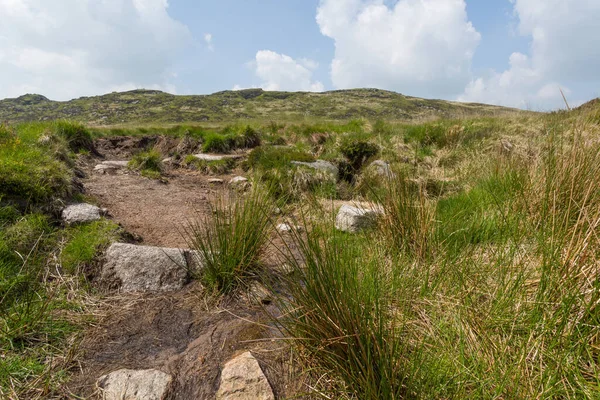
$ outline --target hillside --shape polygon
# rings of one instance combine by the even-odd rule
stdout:
[[[480,104],[471,104],[416,98],[388,91],[373,89],[340,90],[321,93],[293,92],[266,92],[261,89],[249,89],[238,91],[225,91],[207,95],[173,95],[159,91],[139,90],[81,98],[63,102],[49,100],[42,95],[29,94],[13,99],[0,100],[0,120],[10,122],[39,121],[65,119],[81,121],[91,125],[108,125],[128,123],[149,123],[216,122],[246,119],[259,119],[298,120],[306,117],[339,120],[358,118],[368,118],[392,120],[418,120],[444,117],[491,116],[514,112],[514,109]]]

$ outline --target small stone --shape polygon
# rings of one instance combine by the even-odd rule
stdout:
[[[98,220],[101,218],[101,209],[94,205],[84,203],[67,206],[62,212],[62,219],[68,224],[86,223]]]
[[[304,231],[302,226],[293,226],[286,223],[281,223],[283,224],[278,224],[277,227],[276,227],[279,232],[289,232],[293,231],[300,232]]]
[[[250,352],[245,352],[225,364],[221,374],[221,381],[220,386],[216,395],[216,400],[274,400],[275,398],[271,387],[258,362]]]
[[[102,269],[102,278],[109,282],[117,281],[120,285],[120,289],[124,292],[146,292],[171,291],[181,289],[187,281],[188,275],[188,250],[143,246],[121,243],[114,243],[107,250],[105,254],[106,261]]]
[[[213,184],[223,184],[224,182],[224,180],[223,179],[215,178],[210,178],[209,180],[208,178],[208,183]]]
[[[101,389],[104,400],[166,400],[172,381],[172,377],[164,372],[152,369],[146,370],[136,370],[122,369],[100,377],[96,385]]]
[[[335,224],[336,228],[342,231],[353,233],[355,233],[365,229],[371,228],[375,226],[378,218],[383,215],[382,211],[378,209],[361,208],[348,205],[343,205],[340,209],[337,215]]]

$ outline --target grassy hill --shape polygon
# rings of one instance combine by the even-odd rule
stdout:
[[[53,101],[41,95],[29,94],[13,99],[0,100],[0,121],[16,122],[67,119],[80,121],[90,125],[109,125],[129,123],[153,123],[216,122],[244,120],[277,120],[296,121],[306,119],[344,120],[358,118],[397,120],[417,120],[471,116],[492,116],[513,113],[515,109],[479,104],[458,103],[440,100],[429,100],[406,96],[393,92],[375,89],[340,90],[321,93],[293,92],[267,92],[260,89],[248,89],[239,91],[225,91],[207,95],[173,95],[159,91],[140,90],[89,97],[83,97],[65,102]]]

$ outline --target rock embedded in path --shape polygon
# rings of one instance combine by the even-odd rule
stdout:
[[[221,374],[221,381],[220,386],[216,395],[216,400],[274,400],[275,398],[271,387],[258,362],[250,352],[245,352],[226,363]]]
[[[224,180],[223,179],[215,178],[210,178],[209,180],[208,178],[208,183],[213,184],[223,184],[224,182]]]
[[[294,161],[290,162],[294,165],[303,166],[320,171],[327,172],[337,178],[339,171],[337,166],[330,162],[322,160],[318,160],[314,162],[308,162]]]
[[[142,292],[173,291],[182,288],[188,280],[188,265],[189,251],[175,248],[165,248],[118,243],[113,243],[105,253],[105,263],[102,270],[102,279],[109,282],[119,281],[120,289],[125,292]]]
[[[166,400],[172,381],[172,377],[166,373],[156,370],[136,370],[122,369],[100,377],[97,383],[102,392],[102,398],[105,400]]]
[[[250,183],[248,179],[244,177],[240,176],[236,176],[229,181],[229,185],[234,188],[237,189],[242,190],[247,189],[250,185]]]
[[[112,161],[104,161],[94,167],[94,172],[101,174],[114,174],[120,169],[127,167],[129,161]]]
[[[342,231],[352,233],[356,233],[360,231],[374,227],[377,223],[377,219],[383,215],[383,211],[381,209],[357,207],[348,205],[343,205],[340,209],[337,215],[335,224],[336,228]]]
[[[67,206],[62,212],[62,218],[65,223],[70,225],[75,224],[92,222],[100,219],[101,217],[102,210],[97,206],[85,203],[75,204]]]
[[[215,154],[211,154],[201,153],[199,154],[194,154],[193,156],[198,159],[200,160],[207,161],[219,161],[229,159],[238,159],[242,157],[239,155],[233,155]]]

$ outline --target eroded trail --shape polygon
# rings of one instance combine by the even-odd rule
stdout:
[[[81,347],[81,372],[72,381],[69,388],[72,393],[85,398],[99,396],[95,382],[103,375],[121,369],[142,370],[155,369],[171,375],[173,381],[167,399],[213,399],[219,387],[223,367],[229,359],[250,350],[259,362],[277,398],[287,396],[295,391],[289,371],[289,349],[267,317],[263,305],[245,293],[217,301],[206,296],[200,284],[192,281],[178,291],[165,293],[121,293],[117,290],[108,290],[103,297],[96,325],[86,332]],[[142,245],[187,248],[184,228],[191,218],[202,218],[209,210],[209,199],[220,188],[207,180],[216,177],[182,169],[174,169],[168,172],[168,184],[142,177],[123,168],[100,173],[92,169],[99,160],[93,160],[86,167],[87,178],[83,182],[86,192],[108,211],[109,215]],[[218,176],[227,182],[232,176]]]

